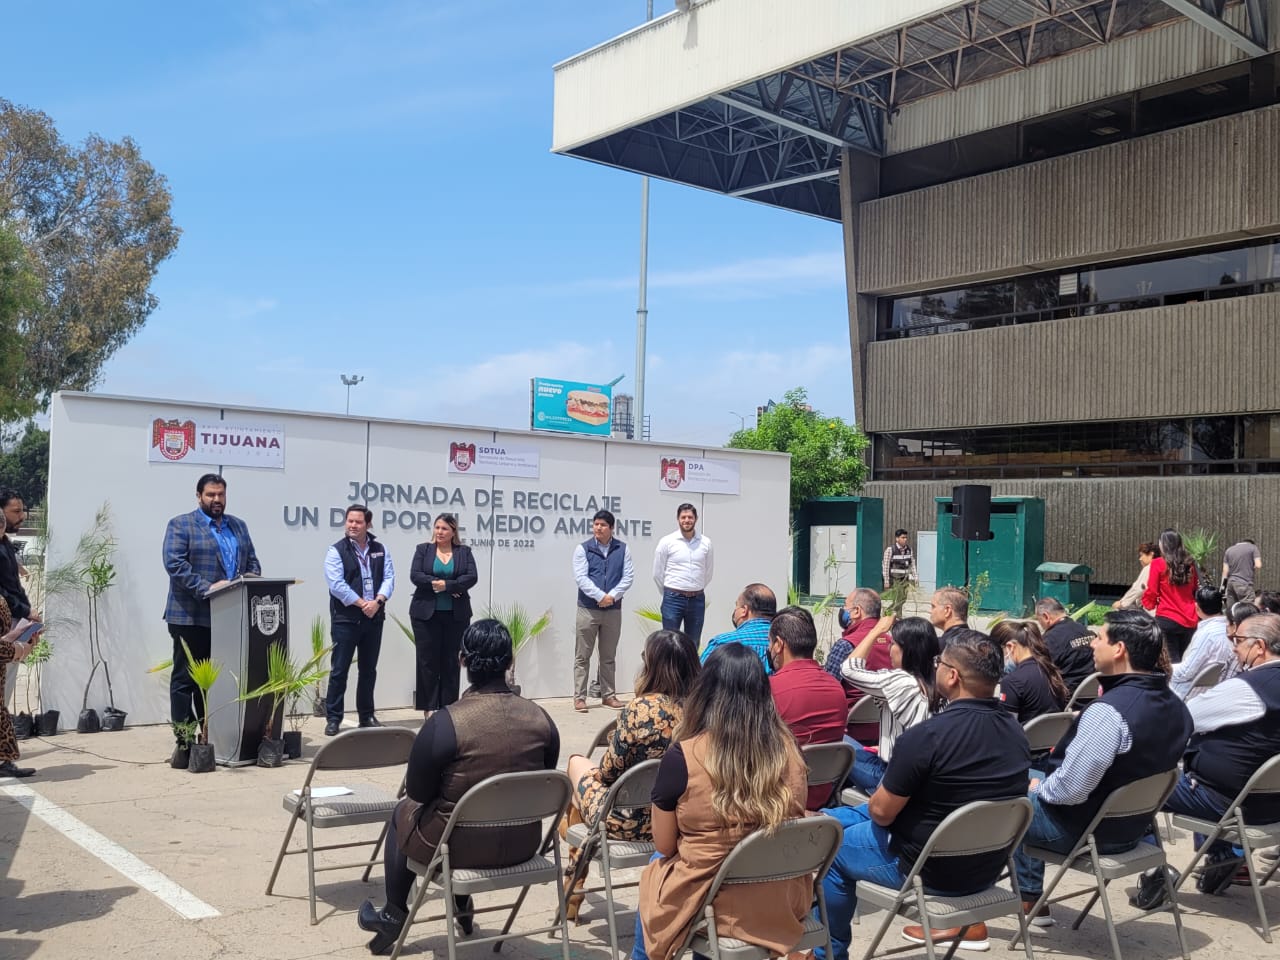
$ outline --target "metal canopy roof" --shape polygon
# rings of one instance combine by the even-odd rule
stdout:
[[[740,196],[839,221],[838,178],[841,150],[847,148],[884,156],[886,123],[906,104],[1123,38],[1177,20],[1190,19],[1255,57],[1267,53],[1263,0],[971,0],[729,89],[610,134],[559,149],[563,153],[735,196]],[[643,69],[657,69],[652,60],[644,60]],[[692,12],[673,16],[697,17],[699,3]]]

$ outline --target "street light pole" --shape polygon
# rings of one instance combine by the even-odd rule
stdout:
[[[745,424],[746,416],[739,413],[735,411],[729,411],[732,416],[737,416],[740,420],[740,431],[745,431]]]
[[[351,388],[361,382],[365,378],[362,376],[341,374],[341,381],[346,387],[346,414],[349,415],[350,411],[350,398]]]
[[[647,342],[647,283],[649,204],[650,188],[649,177],[643,176],[641,184],[640,251],[638,304],[636,312],[636,364],[634,402],[634,436],[638,439],[645,439],[643,430],[645,410],[645,377]],[[653,20],[653,0],[646,0],[646,21]]]

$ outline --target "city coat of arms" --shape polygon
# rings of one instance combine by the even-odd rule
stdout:
[[[196,434],[196,423],[192,420],[180,421],[176,419],[168,420],[159,417],[152,422],[152,446],[157,448],[165,459],[176,461],[183,459],[194,447]]]
[[[250,604],[251,610],[251,620],[260,633],[268,637],[274,635],[285,620],[284,607],[284,599],[282,595],[253,597]]]

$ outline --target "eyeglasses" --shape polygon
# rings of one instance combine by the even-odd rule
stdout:
[[[942,655],[940,654],[933,657],[933,665],[935,672],[940,665],[959,672],[963,672],[956,665],[950,664],[943,660]]]
[[[1241,642],[1248,641],[1257,641],[1266,642],[1263,638],[1255,636],[1237,635],[1233,640],[1233,644],[1238,646]]]

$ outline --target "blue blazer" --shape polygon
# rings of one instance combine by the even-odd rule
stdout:
[[[205,595],[213,583],[228,578],[216,540],[208,528],[207,518],[200,509],[171,518],[165,530],[162,552],[164,567],[171,579],[163,619],[170,624],[210,626],[210,607]],[[247,526],[241,519],[224,513],[223,521],[238,540],[237,573],[261,574],[261,570]]]

